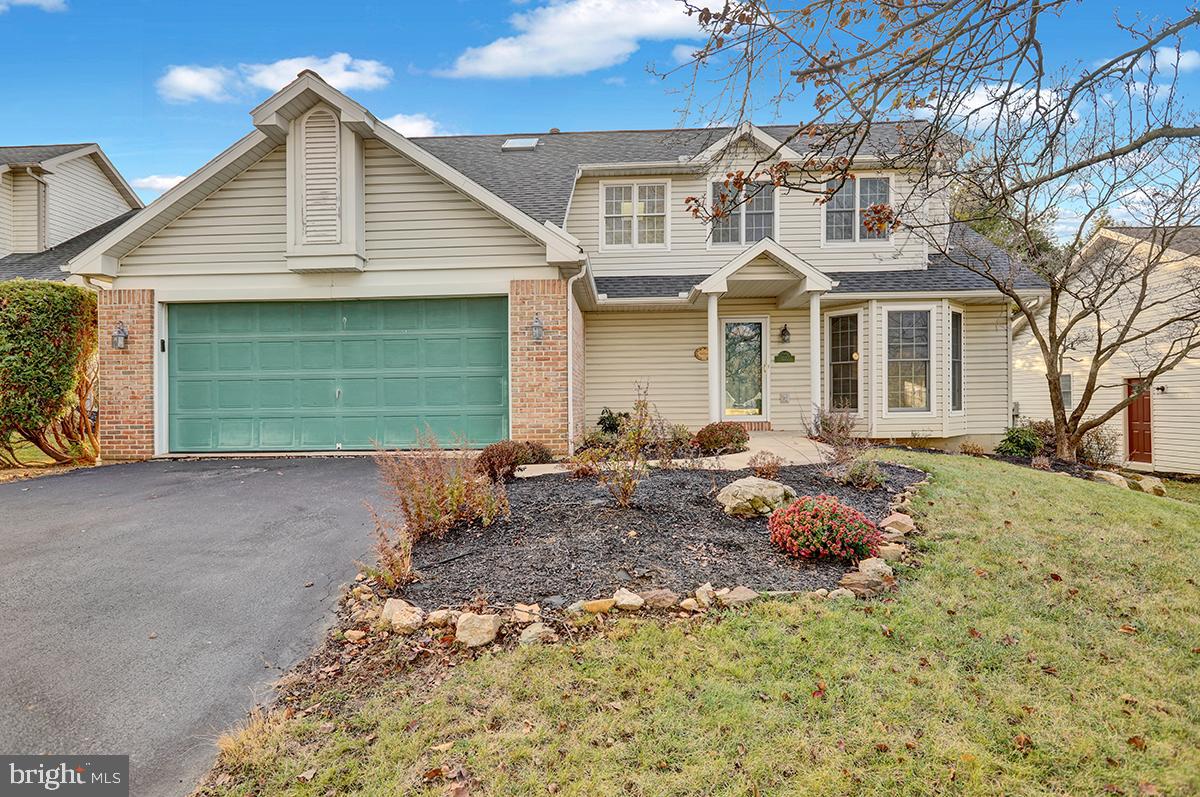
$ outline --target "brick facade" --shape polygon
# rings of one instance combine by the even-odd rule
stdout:
[[[99,418],[100,453],[104,460],[127,460],[148,458],[154,454],[154,409],[153,380],[155,336],[154,323],[154,290],[109,290],[98,294],[99,367],[98,392],[100,413]],[[124,322],[128,332],[127,348],[121,350],[111,348],[111,334],[119,322]]]
[[[529,440],[544,443],[556,454],[565,455],[569,447],[568,414],[568,379],[567,355],[568,327],[566,281],[552,280],[511,280],[509,294],[510,334],[510,394],[512,425],[510,437],[515,440]],[[531,329],[536,316],[540,316],[544,330],[543,340],[534,340]]]

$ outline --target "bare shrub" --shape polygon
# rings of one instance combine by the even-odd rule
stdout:
[[[1120,435],[1107,426],[1097,426],[1085,432],[1080,442],[1078,453],[1078,460],[1089,467],[1100,468],[1111,466],[1117,461],[1121,452],[1122,444]]]
[[[782,458],[771,452],[763,450],[756,453],[748,460],[748,465],[757,477],[770,480],[776,480],[784,463]]]
[[[645,387],[638,386],[636,399],[630,417],[622,419],[615,445],[598,461],[599,469],[598,480],[606,487],[618,505],[625,508],[630,506],[637,487],[648,471],[646,453],[655,439],[652,414]]]
[[[986,456],[986,449],[981,445],[973,441],[964,441],[959,448],[959,452],[962,454],[975,457],[982,457]]]
[[[830,449],[825,455],[825,460],[832,472],[846,468],[869,447],[869,442],[855,434],[856,419],[852,413],[842,410],[828,410],[823,408],[815,412],[806,426],[806,433],[809,437],[827,445]]]
[[[375,566],[362,565],[362,569],[370,576],[378,580],[390,589],[415,581],[418,576],[412,565],[414,537],[405,524],[392,524],[369,507],[375,524],[375,540],[374,549],[377,561]]]
[[[475,469],[472,454],[464,445],[454,452],[441,449],[436,438],[430,434],[421,434],[416,449],[409,451],[381,451],[374,456],[381,479],[388,492],[388,498],[415,542],[428,535],[439,536],[458,523],[475,522],[488,526],[509,514],[507,496],[502,484],[496,484]]]
[[[863,491],[871,491],[883,486],[885,482],[885,477],[878,463],[874,459],[859,458],[846,468],[842,481]]]

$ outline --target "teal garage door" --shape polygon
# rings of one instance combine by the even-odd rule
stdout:
[[[419,432],[430,429],[445,446],[460,438],[477,447],[508,437],[507,352],[507,298],[477,298],[370,301],[172,304],[168,307],[169,447],[172,452],[331,450],[412,447]]]

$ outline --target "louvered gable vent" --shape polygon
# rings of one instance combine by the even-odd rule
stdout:
[[[303,129],[304,175],[303,216],[303,235],[305,243],[338,243],[339,237],[339,125],[334,115],[326,110],[318,109],[309,114],[304,120]]]

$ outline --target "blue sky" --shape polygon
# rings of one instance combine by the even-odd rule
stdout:
[[[679,97],[645,67],[674,65],[677,50],[696,40],[694,27],[672,0],[445,0],[417,3],[347,0],[334,4],[312,0],[206,0],[202,2],[95,0],[0,0],[0,68],[7,77],[0,117],[0,145],[97,141],[147,200],[155,197],[168,178],[190,173],[249,130],[248,110],[306,66],[312,66],[384,119],[408,134],[544,131],[553,126],[566,130],[669,127],[677,125]],[[1087,14],[1077,11],[1046,34],[1061,60],[1090,60],[1119,51],[1122,41],[1111,23],[1116,4],[1089,0]],[[1174,13],[1179,4],[1143,2],[1128,11]],[[800,99],[795,119],[808,109]]]

